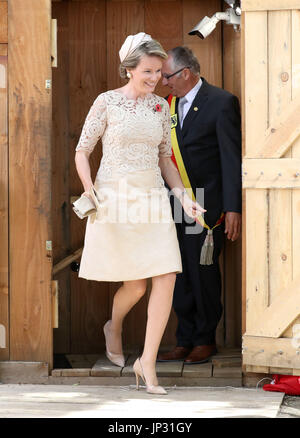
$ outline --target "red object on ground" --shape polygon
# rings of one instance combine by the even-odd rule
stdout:
[[[283,392],[288,395],[300,395],[300,376],[282,375],[272,375],[273,379],[272,383],[263,385],[263,389],[266,391]]]

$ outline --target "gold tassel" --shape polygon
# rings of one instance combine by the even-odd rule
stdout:
[[[203,265],[209,265],[213,264],[214,240],[213,242],[213,231],[214,230],[211,229],[207,230],[207,234],[204,242],[202,246],[200,258],[200,264]]]

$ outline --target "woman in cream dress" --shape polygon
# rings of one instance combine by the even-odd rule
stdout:
[[[136,377],[140,376],[146,384],[147,392],[165,394],[165,390],[158,385],[155,369],[156,358],[160,342],[170,314],[174,286],[177,272],[181,272],[181,257],[167,191],[164,185],[163,178],[181,202],[186,213],[193,218],[205,211],[187,196],[179,174],[171,159],[170,128],[169,108],[166,100],[152,93],[161,75],[162,60],[168,57],[159,43],[143,32],[127,37],[119,53],[121,61],[120,70],[121,76],[130,78],[128,83],[120,89],[107,91],[96,98],[86,118],[76,151],[75,160],[78,173],[84,188],[83,196],[89,196],[97,206],[97,213],[88,218],[83,252],[78,277],[99,281],[123,281],[122,285],[114,296],[112,317],[104,326],[107,357],[118,366],[124,366],[124,357],[122,351],[122,323],[125,316],[144,294],[148,278],[152,278],[152,288],[148,306],[148,315],[143,355],[133,364]],[[103,156],[94,184],[91,179],[89,156],[101,137],[103,148]]]

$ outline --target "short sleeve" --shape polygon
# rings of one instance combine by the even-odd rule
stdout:
[[[81,150],[86,151],[90,154],[105,131],[107,118],[106,103],[104,96],[102,92],[95,100],[89,111],[84,124],[79,141],[76,147],[75,151],[79,151]]]
[[[171,138],[171,120],[168,102],[166,100],[162,99],[163,103],[161,103],[162,111],[162,119],[163,133],[163,137],[161,142],[159,146],[159,157],[171,157],[172,155]]]

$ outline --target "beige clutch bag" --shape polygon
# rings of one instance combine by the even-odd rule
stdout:
[[[81,197],[73,203],[73,209],[77,216],[81,219],[83,219],[97,212],[96,206],[94,202],[91,199],[84,195],[81,195]],[[96,195],[93,192],[94,196]]]

